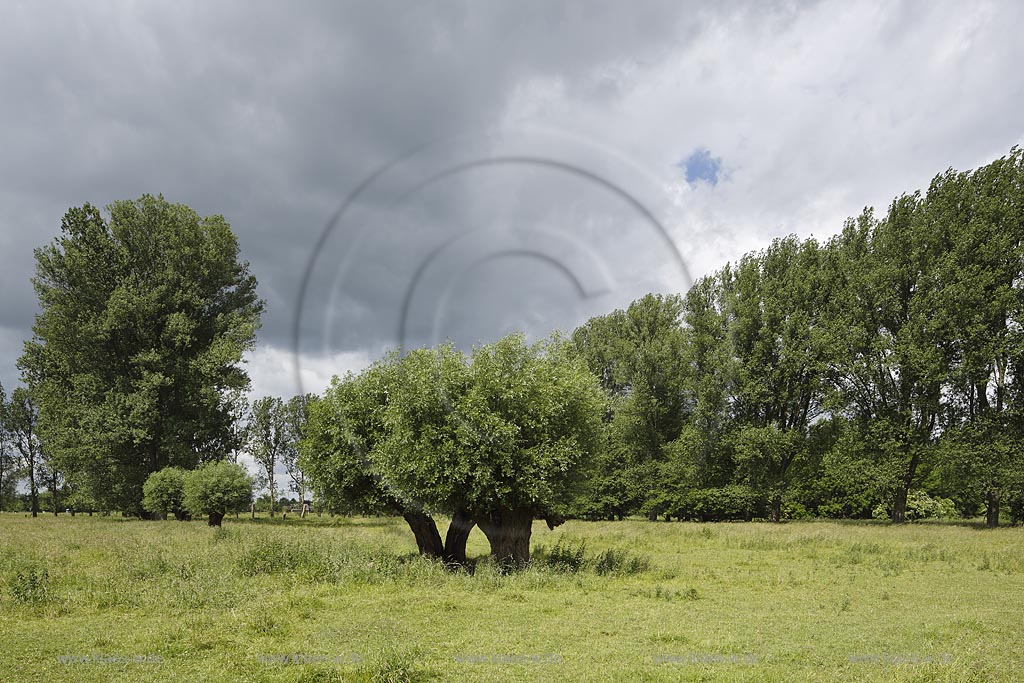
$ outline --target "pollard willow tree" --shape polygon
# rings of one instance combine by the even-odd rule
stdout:
[[[298,466],[306,474],[315,493],[332,511],[346,514],[401,515],[409,525],[421,555],[455,565],[466,565],[466,542],[474,524],[465,514],[454,514],[446,536],[443,542],[433,515],[414,499],[402,500],[386,486],[370,457],[387,436],[385,416],[390,396],[394,394],[396,368],[401,359],[395,352],[357,375],[349,373],[344,379],[335,377],[323,397],[309,404],[307,420],[299,446]]]
[[[103,507],[141,514],[142,486],[149,474],[171,465],[192,469],[202,462],[221,459],[232,450],[238,437],[233,433],[232,396],[250,384],[242,363],[243,352],[252,348],[263,306],[246,262],[240,260],[237,239],[222,216],[201,217],[188,207],[148,195],[137,200],[115,202],[108,207],[109,219],[90,204],[69,210],[63,218],[60,237],[36,251],[35,287],[41,308],[19,364],[39,403],[41,432],[48,453],[73,484]]]
[[[385,436],[370,455],[387,489],[403,501],[413,501],[427,509],[471,518],[489,540],[492,559],[504,565],[518,567],[528,564],[533,520],[546,518],[551,526],[560,508],[569,502],[583,472],[583,465],[597,450],[604,397],[598,381],[569,343],[557,337],[528,346],[522,335],[509,335],[492,344],[477,347],[469,359],[449,346],[412,351],[398,363],[384,418]]]

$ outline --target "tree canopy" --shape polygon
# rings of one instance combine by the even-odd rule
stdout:
[[[186,206],[147,195],[136,200],[115,202],[107,207],[107,217],[90,204],[68,210],[62,221],[60,237],[35,252],[36,272],[33,282],[41,308],[19,364],[39,403],[40,431],[53,458],[75,483],[106,507],[140,513],[143,483],[149,474],[170,465],[193,468],[202,462],[223,458],[236,446],[231,407],[234,392],[248,388],[248,378],[241,361],[243,352],[253,347],[263,305],[256,293],[256,281],[239,255],[238,242],[223,216],[202,217]]]

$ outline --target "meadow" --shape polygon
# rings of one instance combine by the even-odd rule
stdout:
[[[539,522],[534,529],[534,562],[528,570],[504,576],[486,561],[487,544],[477,529],[470,538],[469,555],[481,558],[475,573],[453,572],[416,556],[412,535],[400,518],[227,519],[221,531],[197,522],[152,522],[86,515],[32,518],[0,513],[0,681],[232,681],[310,683],[341,681],[928,681],[971,682],[1017,681],[1024,666],[1021,619],[1024,606],[1024,529],[985,529],[975,524],[836,522],[742,523],[570,522],[552,532]]]

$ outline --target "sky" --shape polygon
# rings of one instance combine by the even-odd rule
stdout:
[[[19,381],[15,362],[35,316],[33,249],[54,240],[67,208],[155,194],[229,220],[267,305],[256,349],[246,357],[255,397],[322,390],[333,375],[359,369],[388,349],[451,341],[465,349],[516,330],[536,339],[620,307],[648,292],[683,293],[694,280],[786,234],[826,239],[867,205],[883,209],[897,195],[925,188],[938,172],[984,165],[1024,141],[1023,4],[1016,2],[590,2],[421,2],[4,2],[0,14],[0,379],[8,391]]]

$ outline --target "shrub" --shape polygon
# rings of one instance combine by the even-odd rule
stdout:
[[[907,497],[906,516],[907,520],[915,520],[931,518],[942,519],[958,518],[960,515],[954,502],[950,499],[937,497],[933,498],[923,491],[917,490],[909,492]],[[891,517],[892,505],[881,503],[875,507],[871,516],[876,519],[887,519]]]
[[[763,516],[766,511],[763,502],[759,502],[749,487],[738,485],[729,485],[724,487],[693,490],[683,497],[677,516],[681,518],[706,522],[710,521],[749,520],[756,516]]]
[[[168,467],[151,474],[147,479],[143,487],[143,506],[147,511],[163,517],[172,513],[179,520],[184,519],[186,515],[183,503],[183,489],[186,472],[179,467]]]
[[[184,475],[183,497],[184,506],[191,514],[198,516],[207,515],[209,526],[220,526],[225,514],[244,508],[251,503],[253,480],[242,465],[225,462],[211,462]]]

